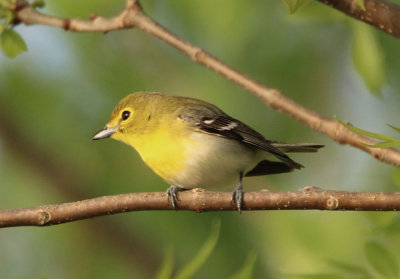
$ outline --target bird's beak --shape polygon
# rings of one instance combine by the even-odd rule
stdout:
[[[95,134],[92,138],[92,140],[97,140],[107,138],[109,137],[117,131],[118,127],[110,127],[106,126],[106,127]]]

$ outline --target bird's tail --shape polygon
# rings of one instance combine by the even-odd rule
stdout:
[[[316,152],[321,148],[325,146],[323,145],[311,143],[286,143],[276,142],[272,142],[271,144],[282,152],[286,153],[305,152]]]

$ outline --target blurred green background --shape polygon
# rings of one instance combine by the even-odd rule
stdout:
[[[199,65],[165,44],[137,29],[99,34],[79,34],[42,26],[19,26],[15,29],[26,41],[29,51],[11,60],[0,53],[0,209],[8,209],[66,202],[113,194],[147,191],[165,191],[169,186],[147,168],[133,149],[119,142],[108,140],[93,142],[90,137],[105,125],[114,106],[121,98],[134,91],[159,91],[169,94],[195,97],[214,103],[228,113],[255,128],[269,139],[290,142],[314,142],[327,145],[317,154],[296,154],[293,158],[306,166],[303,170],[284,175],[248,178],[244,182],[245,190],[294,190],[309,185],[335,190],[366,191],[399,191],[400,181],[398,172],[359,150],[339,144],[286,116],[267,107],[258,99],[241,88]],[[249,257],[256,255],[253,278],[329,278],[349,278],[348,274],[358,274],[359,278],[395,278],[400,257],[399,223],[396,213],[296,211],[226,212],[202,213],[165,211],[161,212],[137,212],[104,217],[44,228],[26,227],[0,229],[0,278],[154,278],[164,259],[174,260],[174,273],[187,266],[209,237],[215,218],[221,221],[219,238],[213,251],[193,278],[228,278],[238,272]],[[210,52],[230,65],[270,87],[279,89],[297,102],[328,117],[335,115],[355,126],[394,137],[399,136],[384,123],[399,126],[400,88],[400,71],[399,40],[362,23],[358,23],[319,3],[313,1],[292,16],[284,2],[259,0],[245,1],[222,1],[180,0],[166,1],[142,0],[142,5],[149,15],[176,34]],[[52,15],[87,18],[91,12],[106,16],[116,15],[124,6],[124,1],[63,1],[48,1],[44,12]],[[361,77],[353,62],[361,51],[384,59],[378,66],[364,67],[371,76],[383,76],[384,80],[377,80],[379,94],[371,93],[367,81]],[[368,34],[369,41],[358,50],[355,41],[361,29]],[[379,264],[379,258],[389,259]]]

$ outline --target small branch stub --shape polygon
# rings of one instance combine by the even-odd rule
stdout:
[[[339,204],[339,202],[337,198],[331,196],[331,198],[330,196],[326,202],[326,209],[330,210],[334,210],[338,208]]]
[[[51,214],[49,212],[42,210],[43,211],[39,211],[39,222],[41,225],[45,225],[47,223],[51,220]]]

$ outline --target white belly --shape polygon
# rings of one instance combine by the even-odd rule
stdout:
[[[184,170],[177,175],[170,183],[185,188],[194,188],[217,189],[226,186],[233,186],[238,184],[241,173],[245,173],[255,167],[267,153],[257,149],[253,149],[235,141],[220,137],[196,132],[191,135],[194,141],[190,145],[186,146],[186,162]]]

